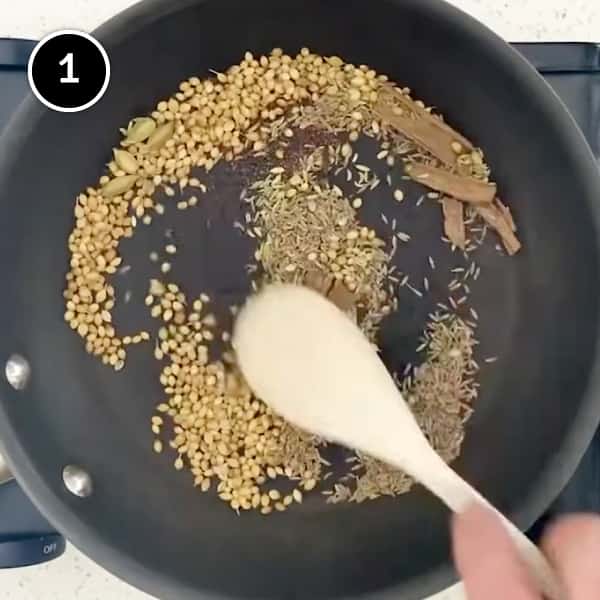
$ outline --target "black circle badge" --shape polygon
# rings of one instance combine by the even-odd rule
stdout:
[[[73,30],[62,30],[50,34],[40,41],[34,49],[29,60],[28,69],[29,84],[36,97],[49,108],[61,112],[80,112],[92,106],[105,94],[110,78],[110,62],[106,51],[98,41],[86,33]]]

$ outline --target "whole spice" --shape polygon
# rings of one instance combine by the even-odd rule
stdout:
[[[168,140],[172,138],[175,130],[175,123],[171,121],[157,127],[156,129],[149,137],[146,145],[148,149],[154,151],[160,149]]]
[[[132,120],[130,123],[126,132],[126,136],[124,142],[128,145],[144,141],[153,133],[156,128],[156,122],[152,119],[148,117],[140,117]]]
[[[521,244],[515,234],[514,226],[514,222],[510,213],[503,210],[502,206],[493,205],[489,206],[478,206],[477,211],[491,227],[497,231],[501,238],[508,255],[514,255],[520,250]]]
[[[452,242],[469,250],[466,226],[483,219],[499,232],[508,248],[517,248],[516,228],[509,209],[499,202],[481,151],[405,91],[395,87],[367,66],[346,64],[338,57],[321,57],[304,48],[295,58],[276,48],[267,56],[244,55],[243,61],[211,79],[188,78],[171,98],[160,101],[150,115],[131,120],[103,178],[79,196],[74,209],[75,223],[68,242],[71,255],[65,296],[65,320],[84,340],[86,350],[116,370],[124,369],[127,347],[150,340],[146,331],[121,336],[111,322],[117,295],[111,277],[120,270],[119,242],[134,235],[138,222],[150,224],[153,213],[170,215],[154,198],[160,189],[181,210],[197,205],[197,197],[174,198],[191,187],[207,191],[196,168],[211,172],[219,162],[252,158],[269,165],[251,176],[244,199],[248,214],[235,226],[256,241],[255,264],[248,267],[255,287],[275,280],[308,284],[351,315],[375,344],[382,319],[396,308],[395,284],[424,295],[391,265],[398,241],[409,242],[410,234],[396,230],[397,219],[381,218],[393,232],[388,241],[359,221],[357,210],[367,205],[362,199],[380,184],[378,173],[362,163],[352,144],[363,134],[382,146],[376,156],[391,168],[403,162],[418,182],[452,197],[442,198],[446,233]],[[174,451],[173,468],[192,474],[195,486],[203,493],[211,489],[236,512],[257,509],[264,515],[291,508],[332,473],[323,474],[323,441],[292,427],[254,397],[235,366],[235,356],[229,347],[216,361],[213,339],[227,346],[231,336],[206,309],[211,299],[204,294],[189,304],[178,284],[152,280],[143,304],[160,325],[151,352],[161,364],[160,380],[165,396],[151,422],[154,452]],[[421,426],[446,461],[458,454],[464,425],[476,393],[472,347],[475,342],[470,325],[446,313],[433,315],[422,346],[427,355],[425,362],[401,382]],[[412,486],[410,478],[369,457],[359,456],[351,469],[358,479],[354,488],[349,474],[336,482],[329,501],[354,501],[402,493]],[[452,282],[452,307],[461,307],[467,300],[466,276],[479,277],[479,268],[471,264],[463,281]],[[350,195],[326,179],[335,170],[355,189]],[[284,493],[275,486],[281,477],[293,480],[293,491]],[[475,205],[464,220],[462,200]],[[159,264],[163,275],[172,269],[170,261]],[[176,254],[176,244],[165,245],[166,254]],[[401,203],[405,192],[396,189],[394,198]]]
[[[497,188],[495,184],[491,183],[487,183],[476,179],[453,174],[443,169],[423,164],[413,164],[406,165],[406,173],[415,181],[425,186],[448,195],[462,201],[479,205],[492,203],[496,195]]]
[[[127,151],[122,149],[115,149],[113,152],[115,162],[119,168],[128,174],[133,174],[137,173],[139,166],[137,161],[133,155]]]
[[[327,274],[322,269],[314,269],[308,270],[304,277],[303,282],[306,286],[325,296],[327,296],[334,280],[333,276]]]
[[[123,195],[132,189],[138,178],[136,175],[125,175],[109,180],[102,188],[102,193],[107,198]]]
[[[466,239],[463,205],[460,201],[449,197],[443,197],[441,201],[443,210],[444,220],[444,230],[446,235],[452,244],[462,249],[465,249]]]
[[[374,110],[386,124],[396,129],[421,146],[448,166],[456,165],[457,154],[473,151],[473,146],[469,141],[442,121],[441,118],[427,111],[412,100],[409,95],[398,89],[388,86],[381,90],[377,103]]]
[[[161,315],[165,325],[159,330],[157,344],[162,350],[159,360],[166,361],[159,378],[167,399],[156,407],[159,414],[152,419],[153,427],[161,427],[166,417],[173,421],[174,438],[168,444],[177,452],[176,469],[189,469],[201,491],[208,491],[214,478],[219,497],[237,511],[269,507],[270,501],[278,501],[283,497],[279,490],[272,488],[266,493],[262,490],[267,476],[273,479],[282,474],[303,480],[308,472],[317,475],[320,471],[320,459],[314,438],[294,429],[274,414],[266,405],[255,398],[238,372],[219,361],[209,361],[208,331],[201,328],[218,326],[215,319],[203,314],[207,302],[200,299],[193,301],[191,310],[185,310],[189,302],[177,284],[159,285],[153,282],[149,292],[154,304],[168,302],[172,316]],[[157,440],[153,445],[156,452],[162,451],[162,443]],[[286,510],[292,502],[283,498],[282,505]],[[302,500],[300,491],[290,498]]]
[[[255,208],[255,224],[263,234],[258,254],[267,282],[288,281],[304,282],[309,286],[327,295],[333,282],[340,282],[352,297],[352,302],[361,313],[361,328],[371,338],[375,335],[377,325],[384,316],[388,300],[387,281],[390,257],[384,249],[385,243],[376,236],[374,231],[360,226],[350,200],[344,196],[338,188],[316,180],[322,166],[322,153],[314,152],[302,163],[300,171],[287,178],[276,167],[265,179],[257,181],[251,188],[253,195],[246,200]],[[336,292],[337,300],[346,306],[347,298],[341,299],[341,288],[337,287]]]
[[[473,359],[473,354],[476,341],[473,329],[462,320],[456,317],[438,314],[428,327],[422,341],[421,348],[427,355],[427,359],[418,369],[415,376],[405,378],[401,386],[401,390],[418,423],[432,445],[447,463],[458,457],[464,435],[464,424],[472,415],[472,404],[477,396],[477,386],[474,377],[478,369]],[[371,457],[358,454],[353,472],[357,474],[353,486],[334,487],[334,493],[327,501],[335,503],[342,501],[361,502],[384,495],[394,496],[409,491],[414,482],[407,474]]]
[[[357,316],[356,311],[356,297],[347,287],[343,282],[338,280],[333,285],[327,296],[338,308],[348,315],[355,321]]]

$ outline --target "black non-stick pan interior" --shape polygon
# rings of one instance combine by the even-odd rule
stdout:
[[[574,468],[599,419],[595,371],[599,307],[597,203],[599,189],[595,164],[568,114],[531,68],[494,36],[462,14],[432,0],[376,1],[149,1],[116,18],[99,32],[112,60],[112,80],[105,98],[88,112],[72,115],[51,113],[30,101],[3,142],[0,165],[1,241],[4,280],[0,318],[2,361],[15,352],[27,357],[33,370],[28,388],[18,393],[2,381],[0,438],[18,478],[46,514],[84,551],[128,580],[162,598],[232,597],[313,599],[356,596],[418,598],[450,581],[447,513],[439,502],[418,487],[406,496],[354,505],[327,505],[317,494],[292,510],[269,519],[251,513],[239,517],[213,496],[194,490],[189,474],[175,472],[169,454],[153,455],[149,421],[160,398],[159,367],[147,346],[132,350],[126,369],[117,374],[84,352],[81,340],[63,323],[63,287],[75,194],[97,179],[119,137],[118,128],[171,94],[181,80],[238,62],[246,49],[260,55],[279,45],[293,54],[303,46],[359,64],[365,63],[407,85],[485,150],[503,198],[513,209],[524,248],[514,259],[497,252],[493,238],[475,255],[483,274],[473,286],[473,302],[480,316],[478,357],[499,356],[499,361],[481,368],[481,392],[456,469],[525,527],[548,505]],[[183,212],[173,208],[122,246],[123,262],[132,268],[114,279],[122,301],[114,314],[119,330],[156,329],[142,303],[149,279],[159,273],[149,254],[164,247],[165,236],[175,236],[180,247],[169,276],[191,295],[208,291],[223,308],[242,300],[250,288],[244,267],[254,248],[232,225],[239,217],[244,174],[222,165],[210,178],[210,190],[196,209]],[[381,340],[383,358],[393,370],[413,360],[418,336],[436,302],[443,301],[449,268],[463,260],[442,244],[440,208],[431,200],[417,208],[418,187],[410,188],[406,202],[394,205],[389,188],[379,186],[360,216],[387,237],[380,213],[385,209],[413,239],[398,250],[396,264],[417,279],[424,277],[429,254],[438,266],[430,273],[431,291],[423,300],[403,290],[398,312],[386,321]],[[66,464],[82,465],[94,478],[94,494],[84,500],[67,493],[60,476]],[[364,141],[363,156],[373,151]]]

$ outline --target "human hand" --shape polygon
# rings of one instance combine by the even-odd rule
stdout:
[[[522,562],[507,531],[495,514],[483,507],[475,504],[462,514],[453,516],[452,529],[454,558],[465,587],[468,600],[542,600],[542,596],[536,587],[531,576]],[[542,548],[556,570],[564,586],[567,600],[600,600],[600,517],[592,515],[575,515],[560,519],[543,537]]]

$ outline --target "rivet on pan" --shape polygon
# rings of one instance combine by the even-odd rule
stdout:
[[[27,360],[23,356],[16,354],[12,354],[9,358],[5,366],[5,375],[8,382],[15,390],[23,390],[26,386],[29,380],[31,373],[31,369]]]
[[[77,496],[84,498],[89,497],[93,491],[93,484],[91,476],[83,469],[81,467],[73,465],[67,465],[63,470],[63,481],[68,491]]]

